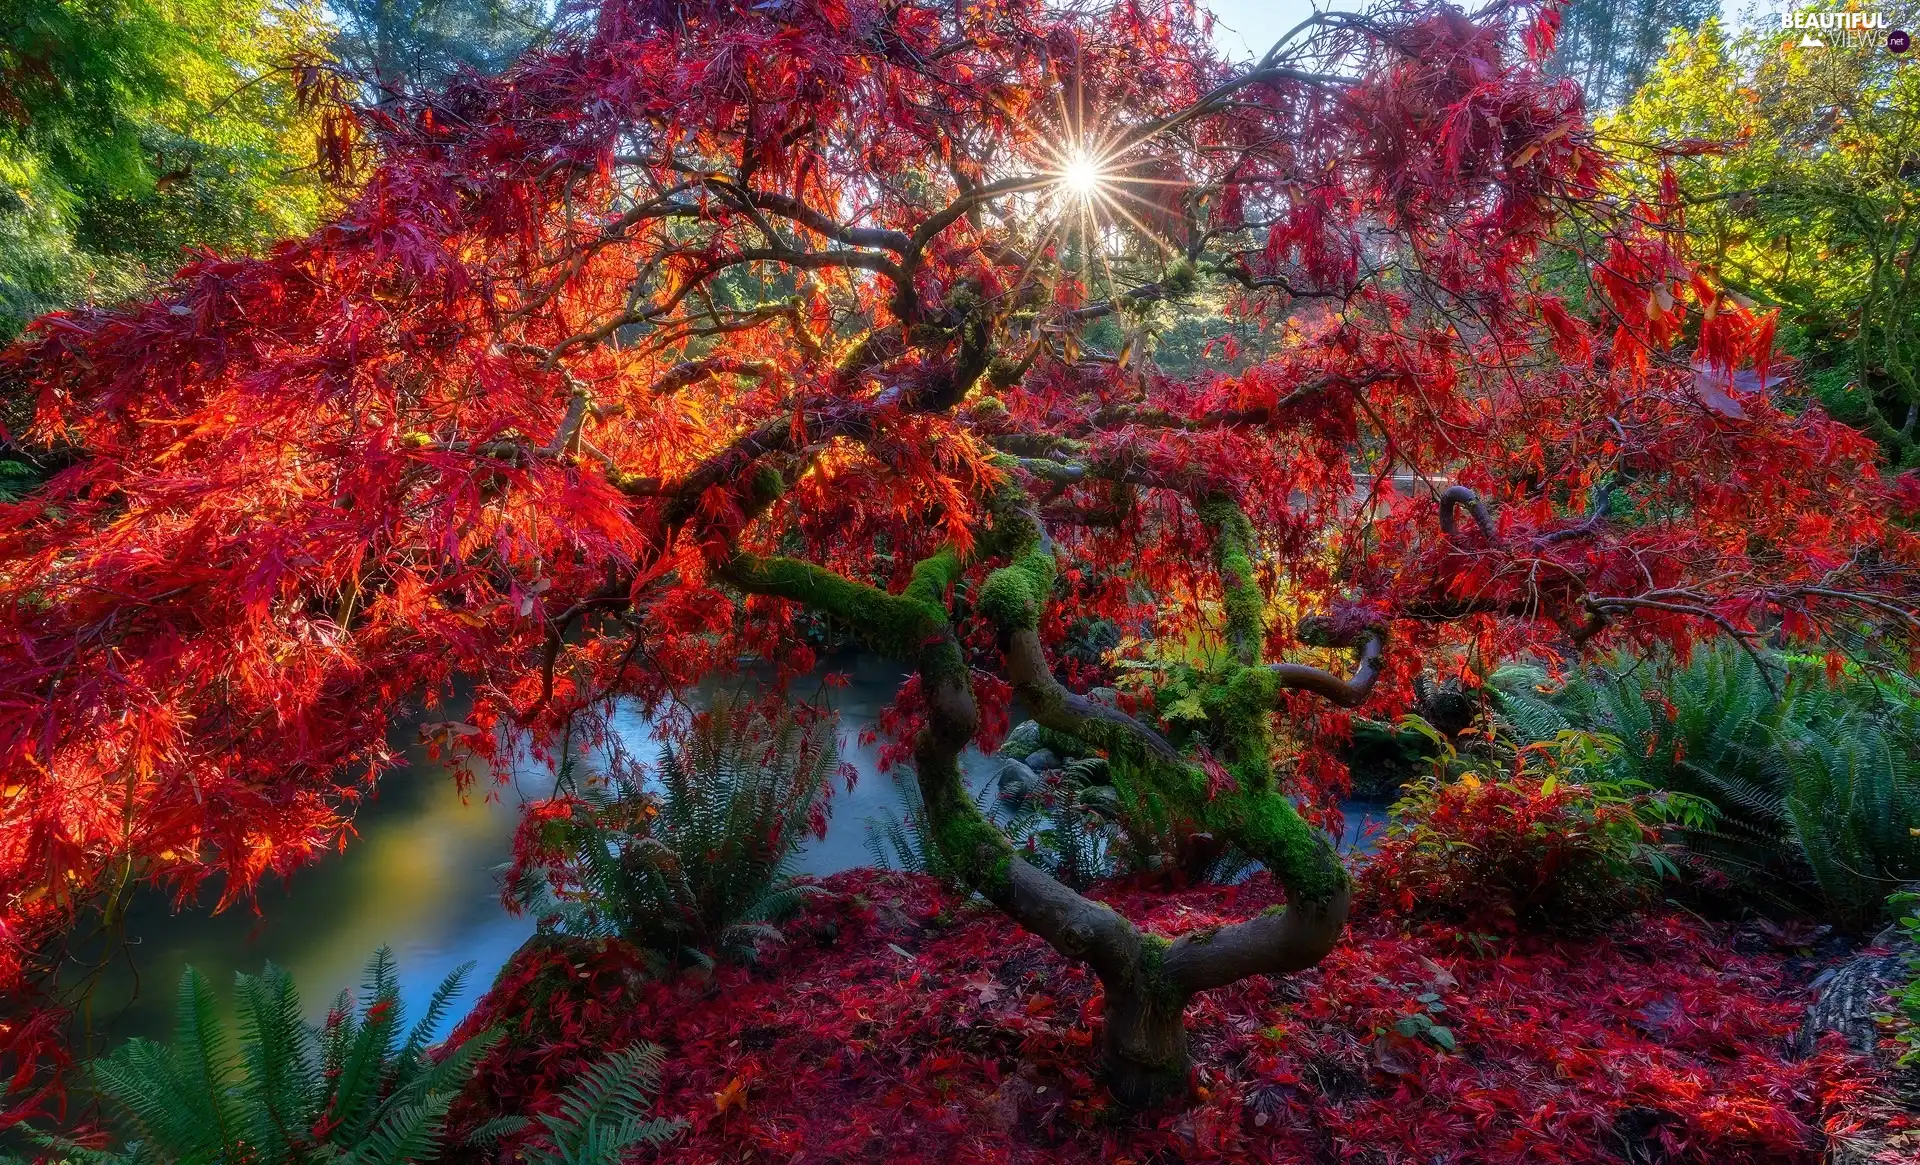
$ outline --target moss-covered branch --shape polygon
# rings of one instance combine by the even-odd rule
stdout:
[[[983,590],[982,612],[996,622],[1014,688],[1038,724],[1075,737],[1105,753],[1116,782],[1131,786],[1129,791],[1167,805],[1234,842],[1266,865],[1297,902],[1344,901],[1347,877],[1324,837],[1301,820],[1285,797],[1274,790],[1271,774],[1271,713],[1284,677],[1269,669],[1234,665],[1208,695],[1209,719],[1237,780],[1234,789],[1215,788],[1197,762],[1181,755],[1155,730],[1117,709],[1068,691],[1053,675],[1037,632],[1036,585],[1051,578],[1051,557],[1035,529],[1009,565],[991,574]],[[1239,559],[1244,580],[1251,576],[1244,515],[1229,505],[1227,514],[1216,511],[1217,527],[1242,538],[1225,556]],[[1258,634],[1258,612],[1244,629]],[[987,594],[998,596],[991,605],[983,600]]]
[[[1168,1095],[1184,1084],[1185,1038],[1179,1016],[1192,993],[1251,974],[1299,969],[1321,959],[1340,933],[1347,909],[1347,878],[1325,837],[1306,824],[1273,785],[1271,719],[1276,694],[1302,677],[1257,664],[1265,633],[1261,599],[1252,573],[1253,531],[1238,507],[1208,499],[1202,516],[1214,532],[1231,623],[1240,635],[1235,661],[1204,695],[1210,730],[1234,778],[1224,789],[1154,729],[1117,708],[1067,690],[1052,674],[1037,628],[1056,579],[1053,548],[1025,496],[1009,486],[989,501],[994,520],[976,549],[1008,561],[988,575],[975,597],[975,609],[995,625],[1012,685],[1037,722],[1104,751],[1116,784],[1201,824],[1264,863],[1289,894],[1289,907],[1228,927],[1171,940],[1144,933],[1111,909],[1074,892],[1020,858],[969,796],[958,759],[980,721],[965,661],[944,598],[967,565],[967,557],[948,546],[916,564],[899,596],[801,560],[736,553],[722,568],[721,575],[743,591],[786,597],[842,621],[868,645],[917,667],[928,714],[913,749],[930,841],[946,868],[1055,948],[1095,969],[1108,989],[1107,1056],[1117,1094],[1141,1104]]]
[[[966,564],[950,546],[916,564],[905,592],[898,596],[804,560],[736,552],[721,568],[721,576],[741,591],[790,599],[842,622],[871,649],[914,666],[919,675],[928,720],[914,742],[916,775],[928,819],[929,840],[962,883],[998,902],[1012,894],[1012,849],[1002,832],[982,815],[966,788],[958,758],[978,728],[978,715],[964,658],[948,617],[944,595]]]
[[[861,641],[879,653],[910,663],[917,662],[923,648],[949,627],[946,609],[939,601],[913,592],[897,596],[871,585],[852,580],[825,567],[799,559],[739,551],[721,565],[720,576],[743,592],[786,598],[843,622]]]
[[[1265,600],[1255,574],[1253,554],[1255,539],[1252,525],[1241,507],[1226,495],[1215,494],[1202,498],[1195,508],[1212,535],[1214,564],[1219,577],[1227,620],[1226,640],[1233,657],[1242,667],[1256,665],[1263,650],[1266,625],[1264,616]]]

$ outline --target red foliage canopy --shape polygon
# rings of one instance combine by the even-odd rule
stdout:
[[[1010,488],[1045,526],[1063,578],[1039,621],[1043,640],[1090,613],[1160,629],[1229,625],[1198,498],[1226,498],[1251,520],[1259,586],[1391,642],[1376,685],[1350,689],[1308,667],[1278,674],[1307,740],[1337,736],[1341,718],[1309,693],[1403,705],[1413,676],[1451,650],[1561,653],[1611,640],[1686,642],[1701,631],[1910,617],[1915,550],[1866,441],[1774,385],[1744,392],[1731,372],[1750,363],[1765,385],[1770,327],[1680,254],[1677,203],[1617,198],[1574,87],[1545,79],[1519,42],[1539,50],[1553,22],[1504,0],[1471,17],[1425,0],[1311,19],[1250,69],[1222,63],[1186,0],[1131,0],[1100,12],[1032,0],[608,1],[591,31],[430,99],[357,115],[371,177],[342,220],[258,259],[203,258],[148,304],[52,315],[3,359],[10,400],[32,412],[20,439],[62,468],[42,490],[0,510],[0,991],[14,998],[81,903],[126,874],[189,888],[218,873],[228,899],[341,843],[356,800],[390,760],[385,732],[397,710],[472,682],[472,715],[436,726],[445,743],[491,758],[514,736],[603,731],[610,696],[652,699],[759,650],[792,667],[793,588],[740,600],[728,563],[778,548],[852,579],[892,586],[945,544],[964,560]],[[1225,331],[1195,370],[1170,375],[1145,352],[1150,321],[1202,310],[1262,334],[1257,357]],[[1248,645],[1257,664],[1309,650],[1285,618]],[[997,664],[987,621],[962,609],[957,630],[976,668]],[[26,1082],[46,1028],[0,1026]],[[1091,197],[1062,178],[1099,172]]]

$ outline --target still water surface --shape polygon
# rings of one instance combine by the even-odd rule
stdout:
[[[192,907],[176,914],[163,894],[139,897],[128,914],[125,950],[91,993],[86,1016],[96,1049],[111,1048],[129,1036],[162,1037],[171,1033],[175,984],[188,964],[209,978],[223,997],[236,971],[257,972],[268,959],[291,971],[311,1018],[317,1021],[340,990],[358,985],[366,956],[383,943],[397,955],[406,1013],[416,1017],[438,981],[466,961],[477,965],[449,1023],[457,1021],[515,949],[534,931],[532,919],[509,915],[501,905],[499,867],[508,861],[521,804],[549,794],[552,776],[540,764],[526,763],[503,785],[481,779],[466,800],[457,795],[451,772],[414,748],[408,765],[389,774],[358,816],[358,835],[344,853],[301,872],[287,883],[262,886],[256,912],[241,905],[216,916]],[[896,663],[857,654],[834,659],[826,667],[848,674],[849,685],[822,691],[838,712],[841,753],[860,773],[853,791],[835,786],[827,836],[808,840],[796,863],[800,872],[821,875],[870,864],[864,821],[899,812],[893,777],[877,772],[878,745],[858,742],[893,697],[904,674]],[[630,750],[644,759],[658,754],[650,724],[635,711],[616,721]],[[979,789],[997,766],[971,749],[965,759],[970,782]],[[1346,845],[1352,845],[1378,814],[1358,805],[1350,807]]]
[[[551,773],[535,762],[521,764],[505,785],[481,777],[465,800],[457,794],[451,771],[413,747],[407,765],[389,774],[356,819],[358,832],[343,854],[306,869],[287,882],[262,885],[256,912],[242,905],[215,916],[202,907],[173,913],[168,897],[148,891],[128,911],[125,950],[92,991],[83,1017],[97,1046],[112,1047],[131,1035],[159,1037],[171,1034],[176,983],[191,964],[223,993],[237,971],[256,972],[269,960],[291,971],[307,1009],[316,1021],[342,988],[357,987],[367,955],[383,943],[396,953],[407,1012],[417,1016],[439,980],[466,961],[477,964],[453,1023],[534,928],[532,919],[512,916],[501,905],[499,867],[508,861],[521,805],[551,793]],[[879,744],[861,745],[858,738],[895,694],[905,673],[888,660],[858,654],[835,659],[827,666],[851,677],[846,688],[822,688],[823,697],[838,710],[841,753],[860,773],[852,792],[835,785],[827,837],[809,840],[796,861],[799,872],[821,875],[870,864],[864,820],[899,812],[893,778],[877,771]],[[634,710],[615,718],[629,750],[643,759],[658,755],[651,724]],[[965,759],[976,789],[996,766],[972,750]],[[802,681],[794,690],[809,694],[815,687]]]

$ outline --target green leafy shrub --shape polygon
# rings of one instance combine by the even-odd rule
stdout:
[[[1678,833],[1689,851],[1748,894],[1791,906],[1812,902],[1849,921],[1867,921],[1893,887],[1920,877],[1920,691],[1908,676],[1871,676],[1855,668],[1827,676],[1823,661],[1785,659],[1786,681],[1777,691],[1757,660],[1731,643],[1698,651],[1686,665],[1623,661],[1616,667],[1593,669],[1552,692],[1537,669],[1510,668],[1492,677],[1500,696],[1500,715],[1521,739],[1540,740],[1574,727],[1604,732],[1622,741],[1607,760],[1606,777],[1700,798],[1715,807],[1710,819],[1682,825]]]
[[[1904,1049],[1898,1061],[1901,1067],[1920,1069],[1920,893],[1903,892],[1890,896],[1889,906],[1897,915],[1897,925],[1914,945],[1906,960],[1908,979],[1891,993],[1892,1013],[1886,1017],[1892,1028],[1893,1039]]]
[[[269,963],[260,975],[237,975],[235,1004],[240,1040],[234,1049],[209,983],[190,967],[180,982],[176,1036],[169,1044],[137,1038],[90,1066],[96,1088],[123,1116],[132,1135],[119,1150],[96,1148],[56,1134],[32,1133],[45,1159],[81,1165],[397,1165],[434,1160],[443,1147],[448,1110],[499,1037],[494,1028],[436,1049],[433,1037],[473,965],[464,965],[440,983],[419,1022],[405,1029],[392,952],[383,946],[367,962],[360,1011],[343,991],[319,1029],[304,1022],[296,988],[288,972]],[[666,1142],[684,1127],[680,1121],[647,1117],[664,1058],[660,1047],[637,1042],[589,1067],[532,1120],[515,1114],[490,1121],[461,1139],[464,1145],[480,1149],[512,1137],[516,1159],[531,1165],[618,1165],[629,1149]],[[23,1159],[0,1156],[3,1165],[28,1165]]]
[[[1802,724],[1798,733],[1781,740],[1778,754],[1785,768],[1784,806],[1799,853],[1824,897],[1858,918],[1871,916],[1891,885],[1920,877],[1920,751],[1915,734],[1872,714],[1858,711],[1827,722]]]
[[[433,1035],[472,964],[443,980],[420,1021],[403,1031],[397,974],[391,952],[383,947],[367,963],[363,1007],[357,1014],[344,991],[318,1031],[303,1021],[297,991],[287,972],[269,963],[261,974],[236,976],[237,1049],[222,1019],[210,984],[190,967],[180,979],[176,1035],[169,1044],[137,1038],[91,1066],[95,1087],[122,1114],[133,1136],[121,1151],[92,1149],[52,1134],[35,1138],[53,1156],[91,1165],[196,1165],[344,1160],[359,1165],[391,1165],[428,1160],[438,1153],[447,1109],[496,1037],[487,1032],[431,1054]]]
[[[1077,757],[1057,769],[1040,774],[1035,787],[1021,791],[1006,829],[1017,850],[1071,888],[1084,889],[1121,868],[1126,837],[1106,799],[1114,792],[1106,780],[1106,761],[1096,757]]]
[[[0,455],[0,504],[17,500],[29,491],[37,476],[32,467],[23,462],[7,459]]]
[[[518,834],[508,880],[509,904],[534,914],[546,929],[583,936],[618,936],[655,953],[669,964],[710,963],[715,955],[751,960],[763,944],[780,938],[774,924],[791,915],[808,889],[791,878],[792,855],[807,834],[824,835],[827,782],[839,767],[832,721],[788,706],[774,713],[742,699],[723,697],[693,718],[683,738],[669,742],[661,760],[657,793],[630,779],[577,785],[563,772],[563,787],[578,786],[529,811]]]

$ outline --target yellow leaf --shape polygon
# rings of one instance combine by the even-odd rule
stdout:
[[[1169,705],[1164,714],[1168,720],[1206,721],[1207,715],[1197,695],[1189,694]]]

